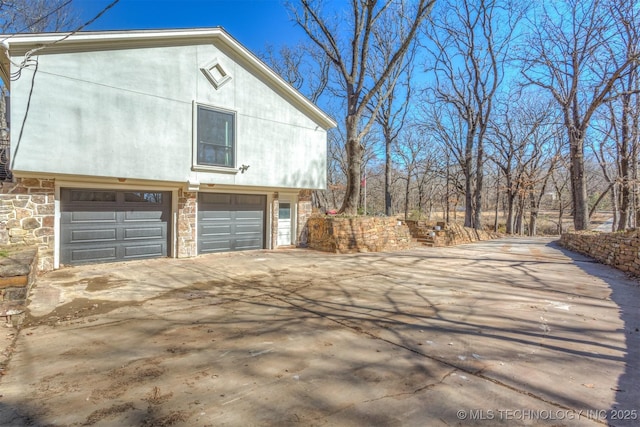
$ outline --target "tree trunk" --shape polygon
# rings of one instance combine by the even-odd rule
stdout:
[[[611,231],[614,232],[618,229],[619,207],[618,206],[618,184],[613,184],[611,188],[611,192],[610,196],[611,198],[613,218]]]
[[[500,186],[499,177],[496,183],[495,211],[494,212],[494,231],[498,233],[499,223],[499,212],[500,190]]]
[[[345,196],[340,212],[349,215],[357,216],[357,211],[360,195],[360,191],[362,164],[364,150],[359,140],[357,125],[358,121],[355,115],[348,115],[346,119],[346,143],[347,161],[348,165],[347,170],[347,184]]]
[[[506,229],[506,233],[510,235],[514,234],[514,208],[515,194],[512,194],[510,190],[507,194],[507,208]]]
[[[484,173],[483,166],[484,158],[483,143],[480,137],[477,146],[477,154],[475,176],[476,174],[475,185],[474,218],[473,222],[474,224],[474,228],[479,230],[483,228],[482,225],[483,185],[484,179]]]
[[[387,136],[385,136],[385,213],[388,217],[392,215],[392,207],[391,184],[391,156],[391,139]]]
[[[563,231],[564,233],[563,226],[563,221],[564,207],[562,203],[561,197],[561,193],[559,191],[558,194],[560,202],[559,205],[558,221],[558,225],[557,229],[558,231],[558,235],[562,235]]]
[[[473,198],[471,169],[471,165],[469,162],[465,167],[465,212],[464,227],[473,227]]]
[[[571,183],[573,206],[574,227],[576,231],[587,230],[590,224],[589,217],[589,209],[584,162],[584,141],[581,135],[572,135],[570,138],[570,167]]]
[[[635,213],[634,218],[634,224],[631,225],[636,228],[640,227],[640,186],[638,168],[639,158],[638,160],[639,155],[640,135],[636,135],[632,148],[632,157],[633,161],[632,164],[633,202],[634,209]],[[636,132],[640,131],[639,127],[636,123]],[[638,103],[640,108],[640,100]]]
[[[618,225],[617,230],[622,231],[626,230],[629,226],[630,213],[631,207],[631,185],[630,154],[629,150],[630,140],[630,128],[629,119],[631,95],[625,94],[622,98],[621,124],[619,148],[618,150],[619,164],[620,191],[619,198],[620,219]]]
[[[445,215],[444,217],[445,223],[449,223],[450,207],[450,170],[449,153],[447,150],[446,161],[446,184],[445,207]]]
[[[529,194],[530,202],[530,209],[529,232],[529,236],[537,236],[537,219],[539,207],[535,195],[533,191]]]
[[[515,233],[519,235],[524,235],[524,210],[525,200],[523,196],[519,196],[518,201],[516,213],[515,226]]]
[[[406,179],[405,196],[404,217],[406,221],[408,219],[409,205],[409,199],[410,187],[411,175],[409,172]]]
[[[473,163],[473,136],[475,133],[475,128],[473,131],[469,130],[467,132],[465,150],[464,170],[463,171],[465,179],[465,215],[464,226],[473,228],[474,226],[473,222],[474,218],[473,214],[474,210],[473,201],[473,173],[472,169]]]

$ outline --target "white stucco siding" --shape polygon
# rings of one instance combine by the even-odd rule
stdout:
[[[274,89],[268,82],[260,78],[243,64],[232,60],[227,51],[218,49],[213,46],[200,46],[198,50],[198,60],[201,67],[215,58],[230,75],[231,80],[218,89],[214,89],[202,73],[198,76],[198,88],[196,102],[217,107],[229,109],[236,112],[237,144],[237,165],[249,165],[249,169],[243,174],[230,175],[226,174],[197,173],[199,182],[204,183],[236,184],[240,185],[323,189],[326,184],[326,131],[319,126]]]
[[[21,138],[19,137],[31,87],[33,68],[23,70],[21,78],[12,82],[11,92],[12,112],[12,149],[14,157],[13,170],[76,175],[90,175],[172,181],[186,180],[191,162],[191,100],[194,75],[192,70],[171,60],[181,51],[175,48],[158,49],[157,57],[148,49],[45,55],[40,55],[27,116]],[[145,61],[144,56],[154,60]],[[181,83],[174,87],[170,83]],[[185,60],[190,56],[183,54]]]
[[[57,174],[130,178],[178,182],[197,181],[203,183],[296,188],[323,188],[325,184],[326,149],[326,131],[293,104],[259,73],[244,68],[248,65],[228,50],[208,45],[160,47],[40,55],[27,118],[23,129],[22,122],[26,112],[34,67],[26,68],[19,79],[12,82],[11,97],[13,170],[17,172],[37,172]],[[220,173],[193,169],[193,102],[236,111],[236,165],[250,165],[246,173]],[[217,90],[199,69],[216,59],[232,78]]]

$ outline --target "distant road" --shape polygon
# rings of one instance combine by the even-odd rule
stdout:
[[[608,232],[612,232],[613,217],[611,217],[602,224],[595,228],[596,231]]]

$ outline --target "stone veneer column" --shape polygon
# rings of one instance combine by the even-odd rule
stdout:
[[[279,207],[279,193],[273,193],[273,199],[271,213],[271,248],[274,249],[278,246],[277,240],[278,232]]]
[[[181,258],[197,256],[196,235],[197,198],[197,192],[185,192],[181,189],[178,196],[177,243],[177,257]]]
[[[39,261],[37,267],[39,271],[48,271],[53,270],[55,240],[54,236],[55,206],[55,179],[27,178],[15,178],[13,182],[6,182],[0,183],[0,245],[25,245],[37,247]]]
[[[297,210],[297,246],[302,247],[308,247],[308,219],[311,215],[313,210],[312,205],[312,190],[301,190],[298,195]]]

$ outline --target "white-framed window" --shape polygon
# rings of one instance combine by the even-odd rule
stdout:
[[[194,113],[195,119],[194,166],[198,168],[227,168],[235,170],[235,165],[236,143],[235,139],[236,131],[235,126],[236,114],[233,112],[199,104],[195,104]]]

